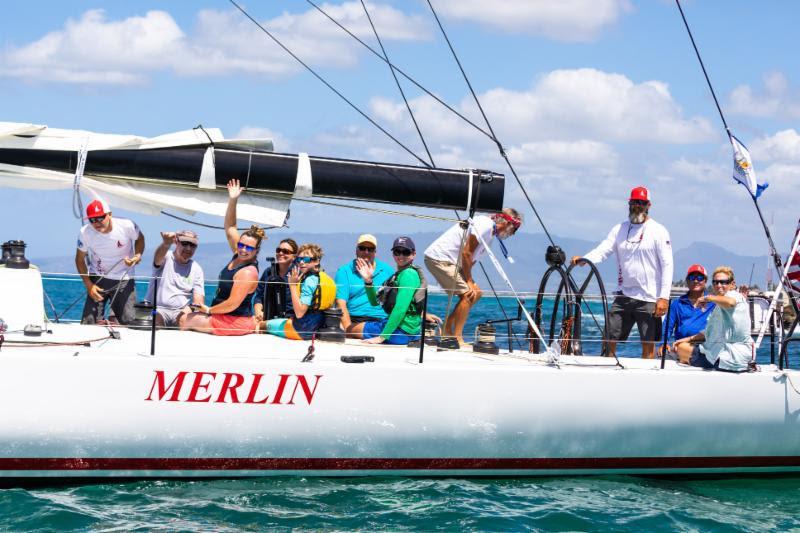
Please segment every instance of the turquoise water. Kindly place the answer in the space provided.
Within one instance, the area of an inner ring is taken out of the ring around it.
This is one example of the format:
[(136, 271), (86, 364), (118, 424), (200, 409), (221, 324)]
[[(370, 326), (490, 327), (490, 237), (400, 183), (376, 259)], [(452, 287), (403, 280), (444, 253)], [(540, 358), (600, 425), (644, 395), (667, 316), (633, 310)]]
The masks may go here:
[[(268, 478), (245, 480), (153, 481), (28, 489), (15, 488), (0, 490), (0, 530), (102, 530), (230, 531), (276, 529), (396, 530), (400, 529), (581, 531), (596, 529), (623, 531), (660, 530), (800, 530), (800, 477), (720, 479), (716, 480), (658, 479), (620, 476), (586, 478), (476, 479), (375, 478)], [(54, 284), (48, 280), (45, 288), (59, 311), (81, 294), (79, 283)], [(474, 311), (471, 324), (500, 315), (496, 302), (485, 298)], [(430, 305), (433, 312), (443, 313), (445, 299), (434, 295)], [(597, 336), (596, 328), (588, 317), (584, 337)], [(634, 343), (620, 350), (632, 356), (640, 350)], [(67, 316), (78, 319), (82, 301)], [(762, 349), (758, 359), (768, 361), (768, 350)], [(512, 312), (513, 302), (504, 299), (504, 305)]]

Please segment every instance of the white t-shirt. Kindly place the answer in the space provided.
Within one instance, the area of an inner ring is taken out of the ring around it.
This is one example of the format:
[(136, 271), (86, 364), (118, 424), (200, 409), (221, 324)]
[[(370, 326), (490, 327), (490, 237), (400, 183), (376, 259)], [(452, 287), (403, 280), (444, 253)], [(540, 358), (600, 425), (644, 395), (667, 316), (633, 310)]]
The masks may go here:
[(618, 270), (618, 289), (624, 295), (641, 301), (654, 302), (660, 298), (669, 300), (673, 274), (673, 260), (669, 233), (663, 226), (652, 219), (648, 219), (642, 224), (632, 224), (626, 221), (613, 227), (604, 241), (583, 257), (595, 263), (600, 263), (612, 254), (616, 255)]
[[(425, 251), (424, 255), (430, 259), (457, 264), (460, 252), (464, 230), (460, 224), (455, 224), (434, 241)], [(489, 216), (481, 215), (473, 217), (473, 225), (470, 230), (470, 234), (480, 235), (487, 244), (490, 244), (494, 233), (494, 222)], [(477, 247), (473, 255), (473, 263), (479, 259), (486, 251), (479, 238)], [(467, 245), (466, 238), (464, 244)]]
[(133, 267), (126, 273), (128, 267), (122, 259), (135, 256), (134, 245), (140, 234), (138, 226), (131, 220), (119, 218), (112, 218), (112, 230), (108, 233), (101, 233), (94, 229), (91, 224), (84, 225), (80, 231), (77, 248), (83, 252), (88, 253), (89, 261), (89, 273), (115, 280), (126, 279), (135, 275)]
[[(164, 264), (160, 267), (153, 267), (153, 277), (159, 277), (157, 298), (156, 303), (158, 308), (173, 309), (181, 309), (192, 303), (194, 293), (204, 295), (204, 274), (200, 265), (191, 258), (186, 264), (182, 264), (174, 259), (174, 250), (165, 255)], [(152, 302), (154, 285), (152, 279), (148, 291), (148, 300)]]

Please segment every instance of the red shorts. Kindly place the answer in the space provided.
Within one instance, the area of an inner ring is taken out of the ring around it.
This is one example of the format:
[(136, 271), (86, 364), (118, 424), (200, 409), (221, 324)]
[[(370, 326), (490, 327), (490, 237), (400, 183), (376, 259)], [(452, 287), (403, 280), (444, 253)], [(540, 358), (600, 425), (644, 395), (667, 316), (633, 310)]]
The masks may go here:
[(221, 314), (215, 314), (210, 316), (210, 324), (212, 328), (212, 334), (220, 336), (237, 336), (250, 334), (255, 332), (256, 323), (254, 317), (250, 316), (236, 316)]

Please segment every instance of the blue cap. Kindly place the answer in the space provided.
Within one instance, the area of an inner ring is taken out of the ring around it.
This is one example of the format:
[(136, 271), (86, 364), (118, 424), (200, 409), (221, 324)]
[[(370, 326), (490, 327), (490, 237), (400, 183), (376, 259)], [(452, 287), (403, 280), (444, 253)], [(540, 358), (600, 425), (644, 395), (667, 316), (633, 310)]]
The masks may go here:
[(404, 248), (412, 251), (416, 251), (415, 245), (413, 241), (410, 237), (402, 236), (395, 239), (392, 246), (392, 250), (399, 248)]

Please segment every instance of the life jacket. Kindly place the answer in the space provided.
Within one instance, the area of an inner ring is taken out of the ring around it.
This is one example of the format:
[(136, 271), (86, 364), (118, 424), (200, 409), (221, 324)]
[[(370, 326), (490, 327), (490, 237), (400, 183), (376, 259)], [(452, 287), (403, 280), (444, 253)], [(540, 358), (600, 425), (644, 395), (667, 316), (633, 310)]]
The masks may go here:
[(316, 276), (320, 279), (313, 296), (311, 305), (309, 307), (309, 311), (323, 311), (333, 306), (336, 295), (336, 285), (333, 279), (325, 271), (310, 272), (303, 276), (300, 283), (311, 276)]
[(427, 284), (422, 268), (414, 264), (411, 264), (402, 270), (396, 271), (384, 284), (378, 291), (377, 298), (383, 309), (387, 314), (391, 314), (392, 310), (394, 309), (399, 289), (397, 285), (397, 279), (400, 273), (407, 268), (413, 268), (417, 273), (420, 280), (420, 286), (415, 291), (407, 312), (411, 314), (421, 314), (422, 306), (425, 299)]

